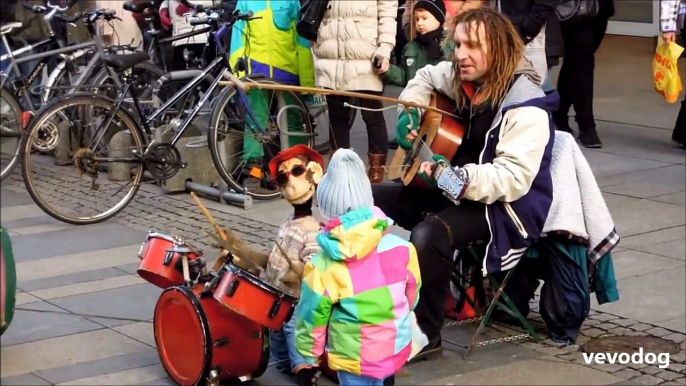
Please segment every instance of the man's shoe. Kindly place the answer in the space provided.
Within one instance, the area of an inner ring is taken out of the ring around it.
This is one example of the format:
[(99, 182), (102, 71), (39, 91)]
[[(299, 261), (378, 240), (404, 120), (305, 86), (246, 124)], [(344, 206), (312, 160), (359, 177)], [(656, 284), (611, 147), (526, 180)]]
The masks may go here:
[(602, 148), (602, 143), (595, 128), (591, 128), (593, 129), (588, 129), (580, 132), (579, 139), (583, 146), (587, 148), (597, 149)]
[(314, 367), (308, 367), (302, 369), (298, 371), (296, 375), (297, 381), (298, 386), (315, 386), (321, 373), (318, 368)]
[(432, 360), (440, 358), (442, 355), (442, 341), (440, 336), (431, 340), (430, 340), (428, 345), (423, 348), (416, 356), (411, 359), (408, 363), (411, 364), (426, 360)]

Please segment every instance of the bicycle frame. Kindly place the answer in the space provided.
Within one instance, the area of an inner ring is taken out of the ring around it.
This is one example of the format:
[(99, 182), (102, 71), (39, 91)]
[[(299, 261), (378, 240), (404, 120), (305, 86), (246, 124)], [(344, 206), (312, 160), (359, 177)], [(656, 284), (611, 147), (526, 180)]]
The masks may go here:
[[(19, 64), (38, 60), (45, 64), (56, 55), (75, 52), (83, 49), (87, 49), (96, 46), (96, 42), (89, 42), (76, 45), (25, 56), (16, 59), (14, 53), (8, 53), (9, 57), (12, 61), (13, 68), (19, 75), (21, 73), (18, 67)], [(32, 79), (29, 77), (25, 83), (23, 79), (18, 79), (14, 82), (15, 90), (15, 95), (21, 96), (20, 100), (28, 106), (35, 107), (28, 94), (29, 87), (33, 82), (28, 82)], [(92, 70), (100, 61), (102, 57), (102, 53), (97, 53), (95, 57), (88, 63), (87, 70)], [(84, 71), (78, 79), (75, 87), (82, 85), (88, 72)], [(34, 70), (31, 74), (37, 77), (44, 65), (39, 65), (40, 70)], [(6, 79), (3, 79), (2, 85), (4, 85)], [(2, 40), (7, 40), (4, 36)]]
[[(155, 142), (152, 139), (153, 133), (149, 125), (157, 119), (174, 104), (186, 96), (187, 93), (199, 85), (210, 75), (213, 79), (202, 98), (180, 125), (177, 133), (170, 142), (174, 146), (192, 121), (196, 118), (202, 108), (208, 101), (221, 80), (225, 78), (228, 67), (226, 58), (220, 55), (205, 69), (200, 72), (197, 76), (183, 87), (172, 97), (145, 119), (141, 119), (141, 124), (150, 143)], [(124, 87), (114, 106), (115, 111), (120, 108), (122, 103), (125, 101), (127, 93), (131, 93), (137, 112), (140, 117), (144, 117), (137, 92), (127, 83)]]

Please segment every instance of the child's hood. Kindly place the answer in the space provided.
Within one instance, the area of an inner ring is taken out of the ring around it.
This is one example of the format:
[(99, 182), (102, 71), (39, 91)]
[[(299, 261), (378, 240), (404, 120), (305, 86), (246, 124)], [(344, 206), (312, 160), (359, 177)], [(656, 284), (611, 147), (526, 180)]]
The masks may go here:
[(376, 205), (349, 212), (328, 222), (317, 236), (317, 241), (324, 253), (333, 259), (338, 261), (363, 259), (375, 251), (383, 236), (389, 233), (394, 222), (389, 218)]

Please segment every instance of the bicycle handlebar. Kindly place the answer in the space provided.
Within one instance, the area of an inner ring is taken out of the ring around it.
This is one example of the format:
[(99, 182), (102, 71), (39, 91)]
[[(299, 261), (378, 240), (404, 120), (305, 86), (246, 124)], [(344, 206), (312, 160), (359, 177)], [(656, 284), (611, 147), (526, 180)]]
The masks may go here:
[(149, 9), (151, 9), (155, 8), (155, 4), (154, 3), (149, 1), (146, 1), (141, 3), (135, 4), (129, 2), (125, 2), (123, 5), (123, 9), (133, 13), (140, 14)]
[(117, 15), (116, 11), (109, 9), (98, 9), (85, 14), (87, 23), (92, 23), (100, 19), (103, 19), (107, 21), (117, 20), (121, 20)]
[[(214, 13), (211, 15), (206, 17), (200, 18), (190, 19), (189, 24), (193, 26), (203, 25), (210, 24), (208, 25), (216, 24), (220, 20), (221, 16), (219, 13)], [(232, 14), (233, 18), (232, 22), (239, 21), (239, 20), (248, 21), (254, 19), (254, 13), (251, 11), (242, 14), (236, 10), (233, 15)]]
[(206, 9), (205, 8), (203, 5), (197, 4), (193, 4), (191, 3), (187, 0), (178, 0), (180, 4), (181, 4), (187, 7), (196, 11), (197, 12), (202, 12)]
[(67, 4), (64, 8), (57, 5), (49, 4), (48, 0), (44, 0), (44, 5), (33, 5), (27, 4), (25, 0), (22, 0), (22, 6), (26, 9), (38, 14), (44, 14), (48, 12), (48, 9), (58, 12), (65, 12), (79, 0), (69, 0)]

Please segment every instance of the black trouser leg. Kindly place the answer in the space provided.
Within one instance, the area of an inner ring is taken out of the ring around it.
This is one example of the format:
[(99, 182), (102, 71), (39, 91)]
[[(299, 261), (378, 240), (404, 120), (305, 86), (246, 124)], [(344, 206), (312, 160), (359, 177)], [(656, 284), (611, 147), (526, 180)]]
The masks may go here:
[(580, 131), (584, 131), (595, 128), (595, 123), (593, 111), (594, 55), (595, 51), (593, 21), (568, 22), (561, 22), (561, 27), (565, 48), (565, 53), (558, 86), (558, 90), (561, 100), (559, 114), (564, 114), (564, 108), (573, 105), (576, 113), (576, 118)]
[(407, 189), (400, 183), (390, 182), (386, 182), (372, 185), (373, 196), (375, 205), (379, 208), (399, 226), (407, 230), (411, 230), (424, 219), (424, 208), (422, 203), (426, 198), (421, 196), (418, 192)]
[[(385, 214), (396, 222), (398, 226), (411, 231), (411, 241), (417, 250), (422, 282), (419, 301), (415, 310), (418, 323), (431, 342), (439, 337), (444, 321), (444, 307), (450, 288), (454, 251), (465, 249), (472, 243), (478, 241), (488, 241), (490, 234), (486, 217), (486, 209), (484, 204), (464, 200), (458, 207), (448, 201), (438, 192), (430, 193), (404, 188), (401, 183), (380, 183), (372, 187), (375, 203)], [(425, 212), (436, 213), (425, 217)]]
[(607, 15), (600, 14), (592, 21), (594, 53), (598, 50), (603, 41), (606, 34), (607, 26), (608, 26), (609, 18)]
[(332, 95), (327, 95), (326, 97), (330, 124), (330, 131), (329, 136), (332, 148), (334, 149), (345, 148), (350, 148), (350, 130), (355, 118), (355, 111), (344, 105), (347, 101), (348, 103), (350, 98)]
[(444, 323), (444, 305), (450, 290), (450, 283), (452, 272), (454, 251), (466, 249), (471, 243), (488, 239), (490, 234), (488, 228), (484, 204), (474, 202), (464, 201), (458, 206), (452, 204), (435, 215), (431, 215), (417, 225), (412, 231), (410, 240), (417, 250), (422, 282), (419, 300), (415, 311), (419, 325), (431, 342), (439, 336)]
[[(388, 152), (388, 134), (386, 128), (386, 124), (382, 109), (383, 105), (382, 101), (359, 98), (358, 101), (360, 107), (362, 107), (361, 114), (366, 126), (368, 135), (368, 154), (381, 154), (386, 155)], [(381, 96), (382, 92), (363, 91), (363, 93), (372, 95)]]
[[(672, 140), (682, 145), (682, 146), (686, 146), (686, 97), (682, 102), (672, 135)], [(682, 41), (683, 39), (686, 43), (686, 28), (681, 30)]]

